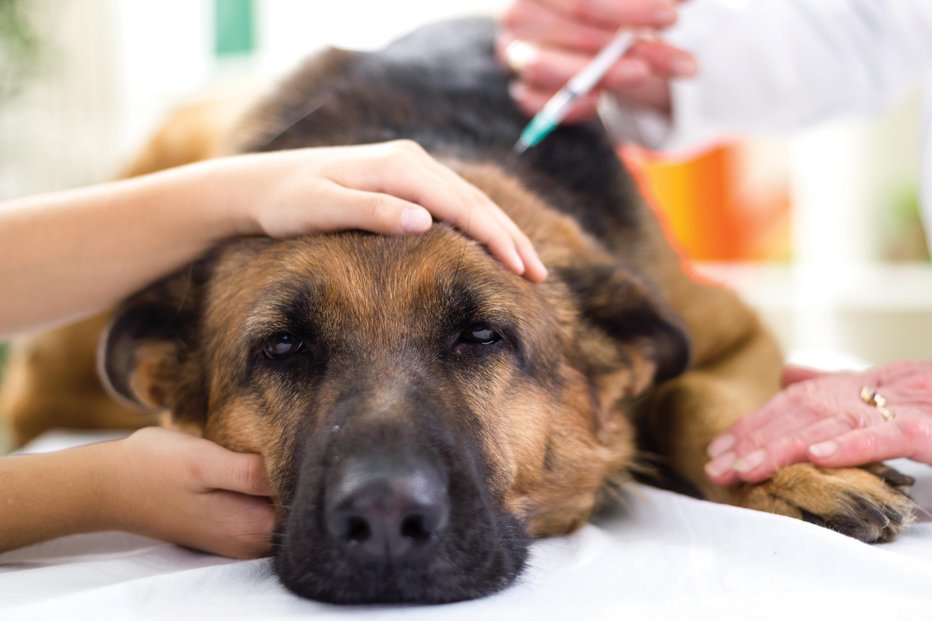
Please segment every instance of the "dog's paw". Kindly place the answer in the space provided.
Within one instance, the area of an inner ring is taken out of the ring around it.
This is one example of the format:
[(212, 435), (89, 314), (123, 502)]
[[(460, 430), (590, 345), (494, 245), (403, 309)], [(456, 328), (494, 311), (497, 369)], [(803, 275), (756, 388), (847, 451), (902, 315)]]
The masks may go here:
[(823, 526), (868, 543), (886, 542), (895, 538), (902, 528), (914, 520), (914, 502), (907, 495), (905, 490), (914, 483), (914, 479), (880, 463), (857, 468), (822, 469), (810, 464), (795, 464), (779, 470), (770, 480), (746, 488), (741, 504), (749, 508), (795, 517)]

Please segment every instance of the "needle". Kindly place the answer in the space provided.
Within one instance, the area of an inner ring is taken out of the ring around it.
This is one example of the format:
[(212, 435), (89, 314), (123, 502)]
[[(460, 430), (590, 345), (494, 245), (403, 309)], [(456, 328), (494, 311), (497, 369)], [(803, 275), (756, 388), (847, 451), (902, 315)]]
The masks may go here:
[(597, 84), (620, 57), (632, 46), (636, 39), (634, 32), (623, 29), (618, 31), (611, 41), (584, 67), (569, 80), (554, 96), (549, 99), (543, 108), (524, 129), (512, 150), (519, 155), (539, 143), (557, 126), (563, 121), (575, 101), (590, 91)]

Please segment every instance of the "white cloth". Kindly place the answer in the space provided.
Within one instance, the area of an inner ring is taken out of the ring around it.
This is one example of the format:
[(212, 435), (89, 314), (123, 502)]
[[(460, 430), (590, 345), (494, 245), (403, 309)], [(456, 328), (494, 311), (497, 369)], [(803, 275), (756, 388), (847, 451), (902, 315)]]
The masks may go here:
[(932, 0), (692, 0), (682, 5), (680, 22), (664, 36), (669, 42), (695, 54), (699, 69), (697, 77), (672, 82), (672, 118), (665, 118), (643, 110), (621, 109), (607, 97), (602, 109), (606, 122), (620, 137), (660, 149), (692, 148), (727, 135), (793, 130), (832, 118), (875, 113), (891, 106), (926, 80), (928, 84), (924, 100), (922, 184), (921, 191), (926, 227), (932, 243)]
[[(68, 537), (0, 555), (0, 617), (3, 621), (91, 619), (95, 621), (138, 619), (263, 619), (418, 621), (423, 620), (544, 621), (730, 619), (780, 620), (795, 619), (927, 619), (932, 613), (932, 468), (905, 461), (895, 465), (919, 480), (912, 494), (925, 510), (895, 543), (869, 546), (822, 528), (793, 519), (710, 503), (639, 485), (632, 485), (619, 509), (570, 536), (541, 540), (532, 546), (529, 567), (516, 584), (489, 598), (437, 607), (385, 606), (335, 607), (294, 597), (277, 582), (267, 560), (233, 561), (126, 534), (106, 533)], [(75, 444), (76, 435), (48, 435), (34, 448), (55, 449)], [(77, 440), (85, 442), (95, 438), (81, 435)]]

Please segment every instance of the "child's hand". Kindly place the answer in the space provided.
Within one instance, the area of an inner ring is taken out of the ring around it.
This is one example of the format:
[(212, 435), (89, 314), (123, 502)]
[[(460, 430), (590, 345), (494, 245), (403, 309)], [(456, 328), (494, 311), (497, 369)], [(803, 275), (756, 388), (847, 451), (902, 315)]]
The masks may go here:
[(219, 158), (112, 183), (7, 201), (0, 205), (0, 247), (4, 250), (0, 282), (0, 337), (97, 313), (199, 256), (218, 241), (240, 234), (266, 234), (275, 237), (358, 228), (381, 233), (423, 232), (431, 226), (432, 216), (451, 223), (486, 246), (507, 268), (537, 283), (546, 277), (546, 270), (525, 234), (488, 197), (410, 140), (368, 145), (311, 148)]
[(275, 237), (347, 229), (363, 229), (379, 233), (423, 232), (430, 228), (433, 218), (449, 222), (487, 246), (495, 257), (511, 270), (535, 282), (545, 279), (546, 271), (528, 238), (501, 209), (484, 194), (453, 171), (433, 158), (413, 141), (398, 140), (380, 144), (288, 150), (279, 152), (244, 155), (210, 161), (199, 166), (216, 174), (213, 184), (217, 191), (228, 195), (216, 203), (233, 217), (236, 232), (249, 234), (262, 233)]
[(116, 471), (111, 510), (119, 528), (232, 558), (251, 558), (267, 554), (270, 546), (269, 537), (275, 522), (275, 513), (268, 497), (272, 493), (262, 459), (259, 455), (235, 453), (207, 440), (170, 430), (152, 427), (140, 430), (122, 441), (115, 465)]

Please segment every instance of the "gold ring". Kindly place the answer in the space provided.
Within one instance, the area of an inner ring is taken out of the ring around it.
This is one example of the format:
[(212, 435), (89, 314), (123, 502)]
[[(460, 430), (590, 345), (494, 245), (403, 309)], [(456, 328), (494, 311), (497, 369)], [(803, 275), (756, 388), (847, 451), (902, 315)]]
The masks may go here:
[(878, 406), (878, 397), (885, 405), (886, 400), (870, 387), (865, 386), (860, 389), (859, 397), (865, 404), (873, 406)]
[(886, 423), (895, 419), (896, 415), (893, 411), (886, 408), (887, 400), (875, 390), (866, 386), (860, 389), (859, 397), (866, 405), (874, 406), (883, 417)]

